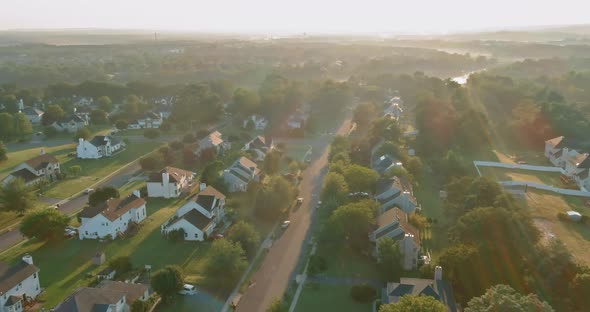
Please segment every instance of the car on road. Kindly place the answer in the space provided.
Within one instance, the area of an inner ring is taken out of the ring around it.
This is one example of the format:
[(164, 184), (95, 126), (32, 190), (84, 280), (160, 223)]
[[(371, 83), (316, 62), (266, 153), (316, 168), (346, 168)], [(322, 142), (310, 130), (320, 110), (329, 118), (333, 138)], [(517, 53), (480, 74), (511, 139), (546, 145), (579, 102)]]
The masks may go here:
[(89, 188), (84, 191), (85, 194), (89, 194), (95, 191), (94, 190), (93, 188)]
[(179, 292), (179, 294), (184, 295), (195, 295), (197, 292), (195, 286), (190, 284), (184, 284), (182, 288)]
[(286, 228), (290, 225), (291, 221), (289, 220), (287, 220), (283, 222), (281, 226), (282, 228)]
[(301, 205), (303, 203), (304, 199), (303, 197), (298, 197), (296, 201), (297, 203), (297, 205)]

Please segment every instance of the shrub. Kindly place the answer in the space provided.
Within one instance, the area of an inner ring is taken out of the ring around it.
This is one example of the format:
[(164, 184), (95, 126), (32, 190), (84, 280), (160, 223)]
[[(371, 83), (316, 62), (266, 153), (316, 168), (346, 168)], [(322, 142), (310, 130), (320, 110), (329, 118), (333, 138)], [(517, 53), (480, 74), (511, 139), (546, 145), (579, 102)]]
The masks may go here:
[(377, 293), (375, 289), (371, 286), (367, 284), (359, 284), (361, 285), (356, 285), (352, 286), (350, 293), (351, 297), (356, 301), (362, 303), (367, 303), (371, 301), (375, 298)]
[(194, 143), (196, 141), (195, 136), (191, 133), (186, 133), (188, 134), (184, 135), (183, 140), (184, 143)]
[(184, 148), (184, 144), (181, 142), (177, 140), (169, 143), (169, 147), (173, 150), (182, 150)]
[(43, 132), (46, 137), (49, 138), (55, 137), (58, 133), (58, 132), (54, 127), (50, 126), (46, 126), (45, 128), (44, 126)]
[(557, 218), (561, 221), (569, 221), (569, 219), (566, 214), (567, 213), (561, 212), (560, 212), (557, 214)]
[(309, 274), (313, 276), (318, 274), (327, 270), (328, 266), (327, 265), (327, 261), (322, 257), (317, 255), (313, 255), (312, 257), (311, 255), (308, 271)]
[(180, 242), (184, 241), (185, 233), (185, 232), (182, 228), (180, 229), (179, 229), (168, 232), (167, 237), (170, 240), (174, 242)]

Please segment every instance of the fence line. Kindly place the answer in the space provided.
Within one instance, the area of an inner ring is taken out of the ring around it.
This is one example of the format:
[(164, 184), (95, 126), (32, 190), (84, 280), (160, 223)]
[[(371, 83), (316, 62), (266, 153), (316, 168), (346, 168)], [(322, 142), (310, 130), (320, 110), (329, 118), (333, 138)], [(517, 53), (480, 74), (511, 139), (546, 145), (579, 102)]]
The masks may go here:
[(487, 167), (493, 167), (513, 169), (530, 170), (534, 171), (553, 172), (558, 172), (564, 174), (566, 173), (562, 168), (549, 166), (539, 166), (520, 164), (513, 164), (496, 162), (482, 161), (472, 161), (477, 169), (478, 166)]

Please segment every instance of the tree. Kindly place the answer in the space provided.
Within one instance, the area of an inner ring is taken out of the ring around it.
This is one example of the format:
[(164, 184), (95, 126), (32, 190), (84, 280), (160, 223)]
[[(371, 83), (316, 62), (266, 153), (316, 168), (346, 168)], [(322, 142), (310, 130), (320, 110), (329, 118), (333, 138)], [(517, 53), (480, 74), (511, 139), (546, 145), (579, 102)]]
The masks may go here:
[(14, 211), (23, 214), (27, 210), (31, 208), (35, 205), (35, 197), (34, 193), (30, 188), (26, 186), (24, 180), (21, 178), (15, 178), (0, 188), (0, 203), (2, 210), (7, 211)]
[(120, 256), (115, 258), (114, 258), (109, 261), (108, 266), (116, 271), (116, 275), (118, 276), (122, 276), (128, 272), (130, 272), (133, 268), (130, 258), (127, 256)]
[(223, 163), (220, 161), (215, 161), (207, 164), (204, 168), (201, 175), (201, 182), (205, 183), (209, 185), (216, 184), (216, 183), (220, 178), (220, 172), (223, 168)]
[(175, 266), (167, 266), (155, 273), (151, 278), (150, 284), (155, 292), (159, 294), (163, 301), (165, 302), (172, 298), (176, 293), (182, 289), (184, 282), (179, 268)]
[(191, 84), (183, 88), (180, 92), (172, 109), (172, 117), (179, 122), (183, 122), (187, 123), (192, 121), (203, 122), (210, 122), (214, 121), (221, 115), (223, 110), (221, 98), (213, 92), (208, 84), (204, 83), (198, 84)]
[(128, 125), (128, 122), (126, 120), (122, 119), (118, 120), (117, 120), (115, 124), (116, 128), (120, 130), (124, 130), (127, 129)]
[(374, 193), (375, 191), (377, 181), (379, 178), (379, 174), (375, 171), (369, 168), (354, 164), (345, 168), (343, 175), (348, 185), (351, 192), (365, 192)]
[(81, 166), (79, 165), (75, 165), (70, 167), (69, 168), (69, 172), (74, 176), (78, 176), (80, 174), (81, 170)]
[(147, 312), (149, 309), (149, 304), (147, 301), (139, 300), (135, 300), (132, 305), (131, 308), (131, 312)]
[(144, 130), (144, 137), (151, 139), (155, 139), (159, 137), (160, 135), (160, 131), (157, 129), (150, 128)]
[(29, 119), (22, 113), (16, 113), (14, 116), (14, 122), (16, 133), (17, 136), (24, 137), (31, 135), (33, 132), (33, 127)]
[(348, 138), (344, 136), (336, 136), (330, 145), (329, 160), (331, 161), (334, 156), (342, 152), (349, 154), (350, 152), (350, 142)]
[(87, 140), (91, 137), (92, 133), (91, 132), (88, 128), (84, 127), (79, 129), (78, 130), (75, 135), (75, 139), (83, 138), (83, 139)]
[(47, 126), (43, 128), (43, 133), (47, 138), (51, 138), (55, 137), (58, 133), (58, 130), (56, 129), (52, 126)]
[(405, 295), (397, 302), (383, 305), (379, 308), (379, 312), (446, 312), (447, 308), (444, 304), (433, 297), (423, 295), (419, 296), (411, 295)]
[(420, 178), (423, 166), (422, 162), (421, 162), (420, 158), (416, 157), (409, 157), (404, 166), (407, 170), (415, 179), (419, 179)]
[(107, 96), (102, 96), (97, 99), (98, 106), (99, 108), (100, 109), (106, 112), (111, 112), (113, 108), (113, 105), (111, 99)]
[(182, 150), (184, 147), (184, 143), (180, 142), (182, 141), (174, 140), (176, 141), (173, 141), (168, 144), (171, 149), (177, 151)]
[(333, 172), (329, 172), (325, 177), (322, 189), (321, 197), (324, 201), (332, 199), (338, 202), (343, 202), (346, 198), (347, 194), (349, 193), (349, 189), (345, 179), (343, 175)]
[(272, 175), (278, 173), (280, 168), (280, 164), (282, 156), (281, 152), (274, 150), (269, 153), (265, 157), (263, 166), (264, 170), (267, 174)]
[(107, 200), (113, 198), (119, 198), (120, 196), (119, 191), (115, 188), (111, 186), (104, 186), (106, 187), (98, 188), (93, 192), (89, 195), (88, 202), (90, 206), (94, 206), (106, 201)]
[(95, 109), (90, 112), (90, 122), (95, 125), (101, 125), (106, 124), (108, 123), (107, 112), (103, 110), (99, 109)]
[(247, 263), (243, 250), (239, 243), (224, 239), (220, 239), (213, 242), (206, 256), (205, 265), (205, 271), (213, 283), (217, 283), (224, 288), (233, 286), (246, 267)]
[(152, 154), (142, 157), (139, 161), (140, 165), (143, 170), (151, 171), (159, 169), (162, 165), (164, 161), (163, 156), (159, 153), (152, 153)]
[(233, 103), (230, 109), (234, 114), (238, 114), (241, 116), (246, 116), (260, 112), (261, 106), (260, 99), (257, 93), (251, 90), (242, 88), (235, 89), (233, 96)]
[(382, 276), (387, 280), (393, 280), (399, 277), (403, 271), (402, 264), (402, 254), (397, 243), (391, 237), (385, 237), (378, 240), (377, 244), (378, 254), (378, 266)]
[(0, 113), (0, 139), (7, 140), (9, 140), (13, 138), (15, 134), (14, 118), (11, 114), (7, 113)]
[(324, 240), (331, 241), (342, 244), (346, 244), (360, 251), (366, 250), (369, 244), (368, 235), (374, 227), (374, 216), (379, 206), (373, 200), (364, 200), (358, 202), (352, 203), (339, 207), (331, 213), (326, 226), (322, 233)]
[(468, 303), (465, 312), (484, 312), (491, 311), (514, 312), (523, 312), (527, 311), (544, 312), (551, 312), (555, 310), (547, 303), (539, 299), (535, 294), (523, 295), (519, 293), (509, 286), (500, 284), (489, 288), (482, 296), (473, 298)]
[(31, 238), (35, 237), (40, 240), (50, 241), (54, 242), (63, 239), (64, 235), (65, 227), (69, 224), (70, 218), (64, 215), (55, 209), (42, 209), (31, 213), (26, 216), (21, 223), (20, 228), (21, 233), (27, 237)]
[(5, 145), (3, 141), (0, 141), (0, 162), (8, 159), (7, 154), (7, 150)]
[(16, 96), (13, 94), (5, 94), (7, 95), (3, 95), (0, 101), (4, 106), (6, 111), (11, 114), (13, 114), (17, 113), (19, 109), (18, 106), (18, 102)]
[(64, 111), (60, 106), (55, 104), (50, 104), (52, 105), (48, 105), (42, 117), (42, 125), (47, 126), (52, 124), (57, 121), (61, 120), (64, 117), (65, 113)]
[(255, 207), (257, 215), (268, 220), (274, 220), (283, 212), (288, 209), (295, 195), (295, 191), (292, 185), (287, 180), (280, 176), (273, 176), (270, 180), (258, 193), (256, 198)]
[(376, 111), (375, 105), (371, 103), (362, 103), (355, 108), (353, 114), (353, 121), (357, 123), (357, 125), (363, 129), (367, 129), (364, 127), (368, 126), (369, 122), (374, 118)]
[(259, 234), (252, 225), (243, 221), (239, 221), (239, 222), (231, 226), (229, 230), (227, 235), (227, 239), (240, 244), (246, 254), (247, 258), (252, 259), (255, 254), (257, 249), (260, 242), (260, 238)]

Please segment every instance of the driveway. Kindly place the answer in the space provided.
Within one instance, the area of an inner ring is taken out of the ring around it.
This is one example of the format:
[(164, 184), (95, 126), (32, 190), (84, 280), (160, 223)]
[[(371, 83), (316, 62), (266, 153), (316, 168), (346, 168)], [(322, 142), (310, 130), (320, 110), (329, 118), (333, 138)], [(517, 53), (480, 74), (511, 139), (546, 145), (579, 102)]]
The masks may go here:
[[(300, 208), (290, 214), (291, 223), (281, 237), (274, 242), (258, 271), (254, 273), (251, 279), (253, 284), (243, 295), (236, 311), (251, 312), (265, 311), (273, 299), (282, 297), (289, 284), (292, 274), (296, 267), (303, 247), (309, 243), (307, 235), (319, 195), (326, 170), (322, 170), (327, 166), (329, 140), (320, 140), (321, 144), (315, 145), (311, 163), (304, 173), (299, 196), (306, 198)], [(337, 134), (346, 134), (351, 124), (351, 120), (346, 120), (338, 130)]]

